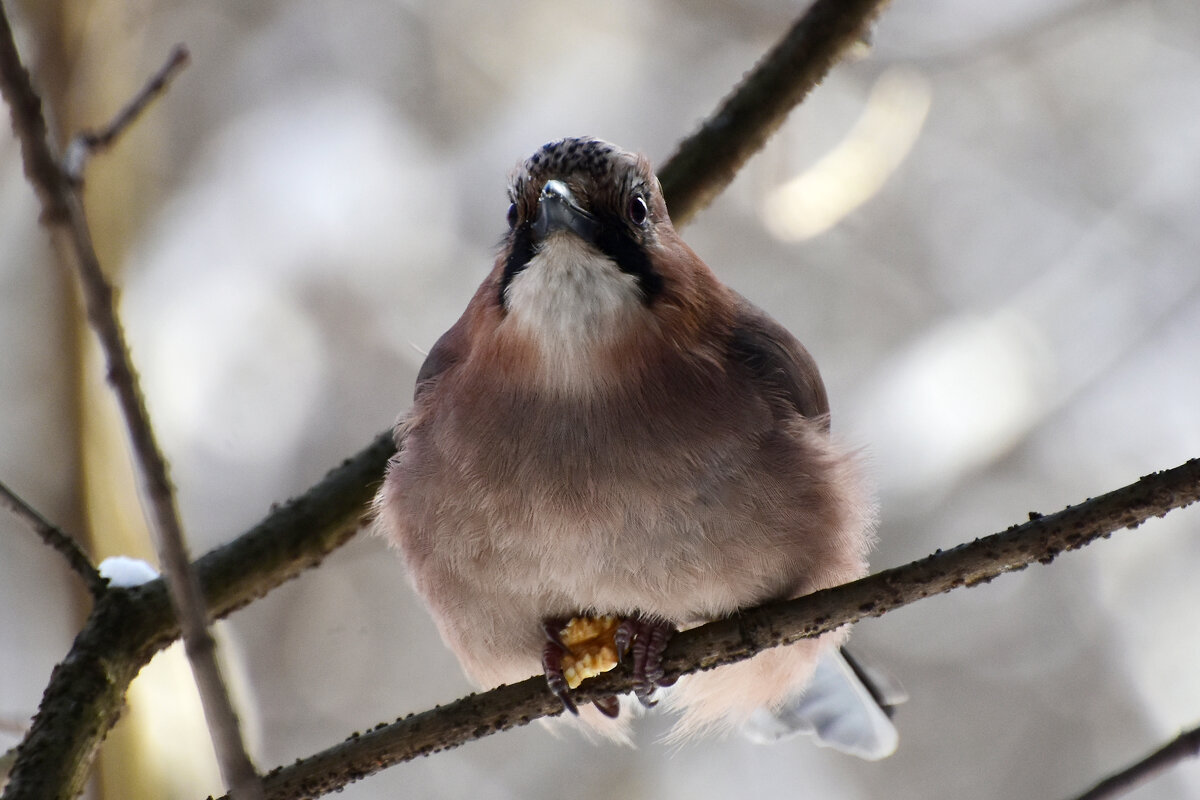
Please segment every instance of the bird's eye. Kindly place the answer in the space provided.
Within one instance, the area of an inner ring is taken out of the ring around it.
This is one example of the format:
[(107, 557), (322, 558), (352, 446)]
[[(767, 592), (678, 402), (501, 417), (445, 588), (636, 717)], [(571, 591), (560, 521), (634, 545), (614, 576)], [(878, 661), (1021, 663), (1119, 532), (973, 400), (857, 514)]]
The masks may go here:
[(516, 227), (518, 220), (518, 210), (515, 203), (509, 206), (507, 213), (507, 222), (510, 228), (511, 229)]
[(629, 202), (627, 211), (629, 220), (634, 224), (640, 226), (645, 223), (648, 215), (648, 209), (645, 200), (639, 195), (634, 195)]

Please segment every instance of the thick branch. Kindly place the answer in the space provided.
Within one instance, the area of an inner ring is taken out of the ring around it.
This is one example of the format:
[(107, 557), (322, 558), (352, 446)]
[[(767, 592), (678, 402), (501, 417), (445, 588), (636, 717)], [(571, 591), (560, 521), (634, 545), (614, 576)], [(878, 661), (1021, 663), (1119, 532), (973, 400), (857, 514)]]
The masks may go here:
[(674, 223), (679, 227), (705, 207), (730, 183), (747, 160), (762, 147), (790, 113), (825, 76), (851, 46), (862, 39), (874, 18), (880, 13), (889, 0), (817, 0), (780, 41), (755, 67), (696, 132), (681, 142), (675, 154), (658, 173)]
[[(98, 744), (118, 716), (126, 685), (151, 655), (179, 635), (163, 605), (161, 581), (138, 590), (141, 625), (122, 628), (129, 633), (119, 647), (103, 635), (114, 618), (94, 611), (67, 660), (53, 676), (4, 797), (52, 798), (76, 796)], [(395, 446), (386, 433), (303, 497), (270, 516), (251, 532), (197, 562), (212, 614), (222, 616), (283, 583), (348, 539), (372, 493), (367, 487), (377, 481)], [(801, 29), (813, 34), (852, 27), (856, 33), (830, 51), (819, 42), (780, 51), (791, 54), (772, 67), (781, 56), (767, 57), (756, 71), (767, 75), (791, 69), (797, 75), (807, 75), (808, 86), (798, 93), (788, 80), (746, 80), (705, 127), (687, 141), (660, 171), (677, 226), (681, 226), (730, 181), (733, 172), (770, 134), (754, 135), (754, 124), (777, 127), (781, 112), (761, 115), (739, 111), (760, 104), (770, 108), (791, 107), (826, 72), (846, 42), (858, 36), (867, 16), (858, 0), (844, 3), (849, 24), (829, 26), (831, 3), (819, 0), (784, 42), (794, 40)], [(13, 110), (14, 128), (24, 143), (26, 173), (42, 198), (47, 220), (62, 220), (67, 211), (55, 205), (72, 183), (51, 154), (38, 99), (19, 60), (6, 19), (0, 16), (0, 87)], [(73, 674), (99, 668), (101, 662), (116, 665), (106, 674), (111, 683), (73, 683)], [(737, 134), (725, 140), (713, 134), (726, 120), (738, 120), (728, 127)], [(725, 155), (706, 159), (704, 147), (720, 147)], [(794, 98), (782, 103), (768, 96), (774, 91)]]
[[(179, 636), (162, 580), (131, 590), (109, 590), (98, 604), (64, 662), (56, 668), (31, 729), (21, 748), (5, 798), (69, 798), (79, 794), (98, 745), (118, 715), (128, 683), (153, 654)], [(682, 225), (729, 182), (739, 165), (766, 140), (786, 113), (825, 74), (845, 47), (859, 37), (869, 18), (883, 6), (882, 0), (818, 0), (780, 47), (755, 70), (768, 78), (748, 78), (699, 132), (684, 143), (660, 172), (677, 225)], [(352, 536), (395, 445), (385, 433), (303, 496), (272, 513), (251, 531), (200, 559), (195, 565), (212, 615), (220, 618), (314, 565)], [(412, 754), (456, 745), (470, 737), (447, 738), (440, 730), (456, 712), (459, 728), (473, 734), (508, 727), (556, 710), (539, 681), (529, 681), (408, 719), (408, 728), (426, 732), (405, 747)], [(34, 146), (23, 148), (26, 171), (43, 200), (46, 219), (55, 220), (67, 212), (54, 206), (62, 187), (48, 193), (44, 187), (69, 182), (46, 143), (39, 102), (19, 62), (6, 21), (0, 13), (0, 86), (13, 109), (14, 129)], [(277, 772), (271, 779), (273, 788), (286, 781), (319, 780), (321, 785), (336, 786), (329, 774), (338, 774), (342, 783), (375, 770), (357, 750), (351, 767), (337, 771)], [(668, 653), (668, 665), (677, 670), (690, 637), (719, 632), (732, 623), (717, 623), (681, 636)], [(385, 751), (389, 764), (402, 759), (390, 741), (381, 741), (372, 734), (357, 738)], [(596, 695), (620, 686), (621, 675), (609, 675), (584, 690)], [(1171, 507), (1183, 506), (1195, 499), (1195, 477), (1185, 480), (1191, 494), (1183, 490)], [(486, 701), (503, 710), (479, 718), (473, 703)], [(833, 36), (837, 41), (828, 46), (819, 40), (796, 46), (805, 37)], [(771, 638), (777, 628), (769, 628), (757, 638)], [(1161, 511), (1149, 510), (1130, 525)], [(397, 736), (391, 727), (376, 733)], [(755, 618), (749, 611), (739, 622)]]
[(1084, 793), (1073, 800), (1109, 800), (1129, 791), (1180, 761), (1200, 755), (1200, 726), (1180, 734), (1173, 740), (1144, 758), (1124, 769), (1106, 778)]
[[(128, 590), (110, 589), (97, 603), (65, 660), (55, 668), (29, 733), (21, 745), (4, 800), (68, 800), (77, 796), (82, 790), (96, 750), (118, 716), (128, 684), (153, 655), (176, 640), (180, 633), (162, 579)], [(230, 543), (207, 553), (195, 563), (213, 618), (224, 617), (316, 564), (355, 534), (394, 446), (389, 432), (330, 473), (304, 495), (272, 511), (266, 519)]]
[(60, 553), (69, 565), (84, 581), (93, 597), (99, 597), (106, 589), (107, 584), (90, 559), (75, 539), (47, 520), (5, 484), (0, 481), (0, 504), (10, 509), (13, 513), (21, 518), (42, 538), (45, 543)]
[[(794, 600), (769, 604), (676, 635), (663, 658), (667, 676), (676, 676), (745, 659), (765, 649), (816, 636), (867, 617), (878, 616), (925, 597), (986, 582), (1005, 573), (1021, 570), (1033, 563), (1049, 564), (1061, 552), (1077, 549), (1123, 528), (1131, 528), (1200, 499), (1200, 460), (1192, 460), (1176, 468), (1142, 478), (1138, 482), (1051, 515), (1032, 515), (1028, 522), (923, 559)], [(563, 710), (539, 676), (402, 719), (349, 739), (322, 752), (270, 772), (264, 779), (268, 798), (311, 797), (327, 793), (391, 765), (459, 745)], [(629, 691), (633, 681), (628, 669), (620, 669), (585, 683), (574, 693), (580, 702)]]
[[(27, 174), (39, 189), (44, 218), (64, 231), (82, 291), (88, 321), (98, 338), (107, 363), (107, 378), (117, 397), (137, 464), (159, 561), (182, 624), (183, 639), (223, 777), (239, 798), (261, 798), (261, 784), (245, 750), (236, 716), (216, 659), (216, 646), (208, 627), (209, 621), (200, 586), (193, 571), (167, 463), (152, 426), (115, 304), (114, 292), (99, 264), (77, 186), (59, 165), (51, 169), (44, 161), (54, 162), (38, 97), (20, 60), (2, 6), (0, 36), (0, 67), (4, 72), (3, 85), (12, 87), (11, 97), (25, 104), (20, 108), (13, 104), (14, 127), (26, 156)], [(114, 137), (163, 87), (182, 62), (178, 50), (166, 67), (108, 127)]]

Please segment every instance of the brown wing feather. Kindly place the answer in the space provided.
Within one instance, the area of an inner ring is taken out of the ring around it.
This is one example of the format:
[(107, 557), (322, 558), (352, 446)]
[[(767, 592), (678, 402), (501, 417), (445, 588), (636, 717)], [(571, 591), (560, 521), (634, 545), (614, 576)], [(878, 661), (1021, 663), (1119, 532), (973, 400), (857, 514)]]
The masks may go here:
[(465, 332), (463, 323), (461, 319), (440, 337), (429, 352), (419, 369), (414, 390), (414, 399), (418, 398), (444, 371), (459, 361), (462, 357), (465, 344)]
[(829, 407), (826, 391), (815, 362), (804, 346), (781, 325), (761, 310), (741, 297), (729, 342), (732, 357), (747, 366), (755, 380), (771, 395), (782, 399), (806, 418), (824, 418), (827, 428)]

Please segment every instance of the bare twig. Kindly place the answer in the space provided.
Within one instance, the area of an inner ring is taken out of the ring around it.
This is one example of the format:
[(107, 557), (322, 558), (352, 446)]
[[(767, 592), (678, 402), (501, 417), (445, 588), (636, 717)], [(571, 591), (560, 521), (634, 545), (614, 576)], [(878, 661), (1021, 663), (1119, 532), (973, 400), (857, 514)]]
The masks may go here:
[(181, 44), (175, 46), (167, 60), (155, 75), (145, 84), (140, 92), (105, 126), (99, 130), (80, 132), (69, 142), (63, 157), (63, 168), (70, 182), (77, 184), (82, 182), (87, 160), (90, 156), (107, 149), (141, 114), (153, 100), (165, 92), (172, 80), (189, 64), (190, 56), (186, 47)]
[(51, 152), (49, 135), (41, 109), (41, 100), (34, 89), (29, 75), (21, 61), (4, 7), (0, 4), (0, 92), (10, 107), (13, 130), (22, 144), (21, 149), (25, 174), (38, 194), (43, 207), (42, 221), (49, 223), (61, 222), (67, 216), (63, 199), (67, 189), (67, 178)]
[[(116, 657), (112, 639), (90, 638), (111, 623), (111, 618), (95, 610), (62, 670), (53, 677), (26, 743), (22, 762), (17, 763), (14, 797), (69, 797), (78, 792), (95, 750), (119, 712), (125, 684), (150, 654), (176, 636), (170, 620), (153, 601), (145, 601), (153, 612), (142, 628), (123, 626), (129, 636), (144, 635), (139, 641), (126, 640), (121, 673), (108, 672), (111, 684), (72, 679), (92, 675), (105, 657)], [(209, 596), (210, 608), (220, 616), (270, 590), (345, 541), (371, 493), (362, 488), (379, 475), (395, 448), (390, 436), (385, 433), (324, 482), (232, 544), (203, 558), (214, 567), (206, 580), (218, 584)], [(778, 125), (771, 116), (741, 115), (736, 109), (748, 106), (778, 107), (765, 96), (772, 91), (795, 92), (785, 81), (745, 81), (704, 128), (685, 143), (661, 171), (676, 223), (681, 226), (728, 182), (732, 173), (768, 135), (753, 136), (753, 124)], [(46, 221), (58, 221), (68, 216), (61, 199), (70, 195), (71, 180), (52, 156), (38, 98), (19, 60), (6, 19), (0, 13), (0, 86), (13, 109), (14, 128), (22, 142), (26, 173), (41, 197)], [(704, 158), (704, 146), (718, 146), (710, 132), (729, 116), (741, 120), (730, 128), (743, 138), (736, 157)], [(807, 52), (817, 68), (794, 61), (795, 75), (810, 75), (811, 87), (833, 61), (819, 41), (812, 49), (793, 48), (793, 56)], [(848, 16), (860, 19), (849, 23), (856, 31), (863, 27), (863, 12), (856, 0), (843, 3)], [(806, 18), (819, 11), (827, 17), (830, 4), (822, 0)], [(769, 73), (778, 56), (765, 59), (758, 72)], [(239, 552), (237, 559), (223, 558), (225, 552)], [(278, 553), (286, 538), (286, 558)]]
[(1150, 779), (1178, 762), (1200, 755), (1200, 726), (1180, 734), (1170, 742), (1137, 762), (1106, 778), (1084, 793), (1078, 796), (1073, 800), (1109, 800), (1131, 790), (1141, 783)]
[[(65, 661), (55, 671), (16, 763), (5, 800), (75, 797), (81, 789), (98, 746), (118, 715), (128, 683), (153, 654), (180, 635), (162, 580), (131, 589), (109, 592), (98, 602)], [(256, 528), (198, 560), (196, 566), (213, 617), (223, 617), (316, 563), (351, 537), (394, 446), (387, 432), (303, 496), (272, 512)], [(783, 115), (743, 113), (740, 108), (779, 106), (768, 98), (750, 96), (762, 89), (749, 78), (698, 135), (687, 141), (661, 171), (675, 218), (681, 226), (726, 183), (755, 146), (761, 146)], [(431, 752), (557, 710), (542, 681), (533, 680), (425, 713), (351, 741), (363, 741), (390, 764), (402, 759), (401, 753)], [(973, 554), (992, 557), (993, 575), (1029, 564), (1000, 547), (987, 551), (977, 543), (909, 565), (911, 580), (929, 580), (928, 586), (911, 588), (894, 569), (841, 589), (851, 594), (815, 595), (797, 612), (810, 617), (800, 630), (885, 612), (907, 590), (922, 596), (988, 578), (985, 573), (944, 574), (944, 566)], [(1079, 528), (1046, 527), (1042, 534), (1069, 547), (1082, 546), (1096, 530), (1128, 526), (1194, 501), (1199, 493), (1196, 462), (1190, 463), (1126, 488), (1116, 500), (1097, 499), (1070, 510)], [(698, 663), (706, 668), (794, 634), (777, 621), (791, 612), (786, 608), (748, 612), (735, 621), (718, 622), (678, 637), (668, 655), (668, 666), (677, 672), (687, 667), (694, 646), (703, 650)], [(816, 24), (818, 8), (828, 23), (843, 8), (854, 34), (835, 24), (828, 29), (843, 42), (831, 51), (818, 42), (806, 53), (813, 60), (782, 68), (785, 76), (815, 75), (797, 98), (820, 79), (847, 41), (852, 42), (882, 2), (820, 0), (798, 25)], [(0, 18), (0, 82), (14, 109), (14, 127), (31, 130), (21, 140), (46, 141), (37, 95), (10, 76), (24, 73), (11, 45), (6, 21)], [(276, 771), (269, 780), (273, 797), (286, 785), (338, 786), (379, 769), (362, 750), (353, 750), (345, 767), (315, 756), (292, 771)], [(25, 148), (26, 170), (42, 198), (48, 220), (59, 194), (42, 188), (67, 178), (53, 158), (30, 158), (37, 145)], [(581, 697), (628, 689), (628, 675), (608, 674), (580, 689)], [(764, 83), (787, 96), (796, 91), (794, 80), (774, 80)], [(733, 646), (729, 650), (709, 651), (712, 642), (692, 639), (701, 635)], [(488, 699), (498, 705), (481, 717), (474, 703)], [(729, 127), (737, 144), (719, 141), (721, 127)], [(847, 616), (835, 618), (824, 604), (837, 602)], [(1033, 558), (1048, 561), (1056, 551), (1039, 550)], [(411, 735), (419, 737), (401, 747), (393, 740)], [(459, 734), (447, 738), (445, 728), (458, 724)], [(751, 129), (758, 123), (768, 132), (758, 136)], [(714, 158), (706, 158), (704, 147), (714, 147)], [(1057, 515), (1036, 522), (1048, 527)]]
[[(128, 684), (153, 655), (179, 638), (179, 626), (162, 579), (128, 589), (107, 592), (96, 604), (66, 659), (55, 668), (14, 769), (4, 800), (69, 800), (82, 792), (97, 748), (119, 715)], [(315, 565), (353, 536), (381, 477), (387, 458), (396, 450), (390, 430), (334, 470), (303, 495), (275, 509), (266, 518), (239, 537), (199, 558), (195, 563), (213, 618), (224, 617)]]
[(0, 503), (19, 517), (42, 538), (45, 543), (62, 554), (68, 564), (84, 581), (93, 597), (99, 597), (106, 589), (107, 584), (90, 559), (75, 539), (47, 520), (5, 484), (0, 481)]
[[(1123, 528), (1131, 528), (1200, 499), (1200, 460), (1192, 460), (1176, 468), (1142, 478), (1138, 482), (1048, 516), (1032, 515), (1028, 522), (911, 563), (791, 601), (772, 603), (676, 635), (664, 656), (664, 667), (669, 678), (745, 659), (765, 649), (813, 637), (865, 618), (878, 616), (915, 601), (960, 587), (977, 585), (1036, 563), (1048, 564), (1061, 552), (1077, 549)], [(350, 738), (322, 752), (270, 772), (264, 778), (268, 799), (311, 797), (337, 790), (348, 783), (400, 762), (443, 750), (562, 711), (561, 703), (548, 691), (543, 677), (468, 697)], [(633, 677), (626, 667), (586, 682), (574, 693), (579, 702), (630, 691)]]
[(678, 225), (685, 224), (729, 184), (745, 162), (764, 145), (791, 112), (824, 77), (850, 47), (863, 38), (873, 19), (880, 13), (889, 0), (816, 0), (784, 37), (755, 67), (695, 133), (683, 140), (670, 160), (658, 172), (673, 221)]
[[(58, 164), (49, 168), (43, 162), (54, 161), (38, 96), (21, 62), (4, 11), (0, 6), (0, 68), (6, 97), (18, 98), (22, 104), (12, 103), (13, 124), (25, 154), (29, 178), (39, 183), (39, 195), (43, 201), (43, 217), (65, 234), (79, 280), (89, 322), (99, 340), (107, 362), (107, 375), (124, 418), (139, 471), (151, 529), (172, 602), (180, 616), (185, 648), (199, 692), (223, 778), (238, 798), (261, 798), (261, 784), (242, 743), (238, 721), (221, 675), (202, 593), (191, 566), (166, 460), (156, 440), (116, 308), (113, 289), (99, 265), (77, 185)], [(115, 136), (157, 92), (152, 83), (107, 127)]]

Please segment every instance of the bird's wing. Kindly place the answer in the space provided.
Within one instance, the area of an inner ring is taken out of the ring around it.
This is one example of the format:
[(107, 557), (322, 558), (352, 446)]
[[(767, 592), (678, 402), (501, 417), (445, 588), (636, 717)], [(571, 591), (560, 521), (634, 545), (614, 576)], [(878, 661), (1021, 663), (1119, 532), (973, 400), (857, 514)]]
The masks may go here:
[(743, 298), (739, 298), (740, 302), (729, 342), (731, 355), (749, 369), (754, 379), (769, 395), (782, 399), (806, 418), (827, 418), (829, 407), (825, 388), (813, 358), (794, 336), (764, 312)]
[(461, 359), (466, 345), (463, 320), (461, 319), (439, 338), (427, 355), (418, 372), (414, 392), (414, 399), (419, 398), (424, 391), (430, 387), (436, 378)]

